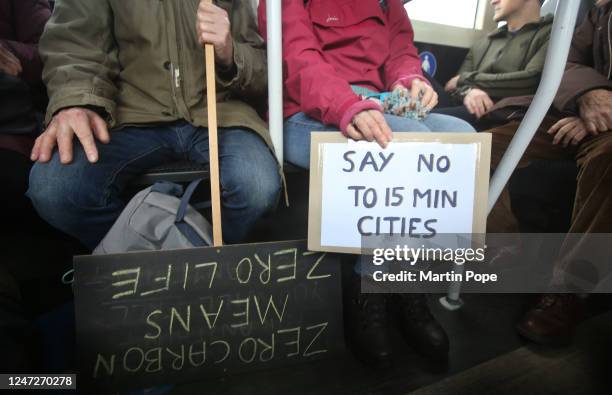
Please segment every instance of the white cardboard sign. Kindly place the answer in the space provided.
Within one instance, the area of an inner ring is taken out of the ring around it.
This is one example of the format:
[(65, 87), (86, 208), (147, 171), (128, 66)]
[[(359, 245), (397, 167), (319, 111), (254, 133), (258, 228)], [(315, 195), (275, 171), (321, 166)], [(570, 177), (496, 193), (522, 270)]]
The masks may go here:
[(484, 232), (486, 221), (486, 205), (489, 173), (491, 136), (485, 133), (475, 134), (440, 133), (396, 133), (394, 140), (385, 150), (375, 143), (349, 141), (337, 133), (313, 133), (312, 141), (309, 234), (309, 250), (360, 253), (363, 236), (391, 235), (417, 237), (454, 233), (464, 234)]

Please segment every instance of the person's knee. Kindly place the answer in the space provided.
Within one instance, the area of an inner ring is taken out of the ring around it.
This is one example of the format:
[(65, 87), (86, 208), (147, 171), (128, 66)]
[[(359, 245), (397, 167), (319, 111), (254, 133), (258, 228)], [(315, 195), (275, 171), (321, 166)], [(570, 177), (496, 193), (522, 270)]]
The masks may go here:
[(453, 131), (467, 133), (472, 133), (476, 132), (476, 129), (471, 124), (464, 120), (457, 118), (455, 118), (455, 120), (453, 124)]
[(408, 118), (400, 117), (388, 114), (385, 114), (385, 119), (388, 125), (393, 132), (429, 132), (430, 128), (425, 123), (414, 120)]
[(270, 211), (276, 206), (281, 188), (281, 178), (278, 164), (270, 150), (258, 136), (244, 135), (242, 143), (249, 148), (235, 155), (231, 155), (232, 159), (224, 161), (221, 167), (221, 174), (224, 192), (225, 204), (227, 208), (246, 209), (257, 216), (262, 215)]
[(66, 200), (65, 193), (59, 183), (51, 182), (51, 164), (46, 164), (36, 163), (32, 168), (29, 179), (29, 185), (27, 194), (40, 217), (53, 225), (57, 222), (57, 219), (61, 218), (61, 213), (65, 211)]
[(242, 172), (236, 173), (227, 178), (224, 187), (224, 196), (227, 198), (225, 203), (228, 208), (242, 208), (254, 213), (257, 217), (270, 211), (276, 206), (281, 188), (280, 173), (275, 169), (271, 172), (264, 173), (252, 167), (246, 166)]
[(309, 169), (310, 163), (310, 154), (311, 132), (315, 131), (320, 132), (326, 131), (333, 132), (338, 131), (338, 128), (330, 125), (325, 125), (317, 121), (303, 113), (296, 113), (284, 122), (284, 152), (285, 160), (303, 169)]
[(608, 139), (608, 140), (602, 143), (601, 145), (592, 147), (590, 151), (586, 153), (582, 167), (587, 171), (590, 167), (594, 168), (598, 168), (602, 166), (607, 167), (605, 168), (612, 167), (612, 140)]
[(27, 195), (41, 218), (60, 230), (66, 231), (74, 222), (79, 220), (80, 213), (83, 208), (100, 206), (103, 195), (93, 183), (93, 178), (83, 175), (83, 169), (70, 168), (78, 165), (61, 165), (55, 156), (50, 163), (36, 163), (31, 170)]
[(278, 197), (281, 190), (281, 177), (277, 163), (272, 154), (268, 151), (266, 156), (252, 166), (250, 170), (244, 173), (242, 182), (245, 188), (249, 207), (253, 210), (261, 214), (265, 214), (274, 209), (278, 201)]
[(280, 174), (277, 170), (274, 174), (269, 174), (265, 177), (261, 177), (257, 182), (252, 182), (250, 188), (252, 192), (249, 197), (249, 206), (262, 215), (271, 212), (277, 205), (281, 188)]
[(70, 200), (67, 195), (71, 192), (68, 188), (53, 175), (55, 171), (53, 162), (45, 164), (36, 163), (33, 167), (30, 173), (29, 186), (27, 194), (36, 210), (41, 217), (53, 225), (57, 225), (61, 218), (69, 214), (69, 204)]

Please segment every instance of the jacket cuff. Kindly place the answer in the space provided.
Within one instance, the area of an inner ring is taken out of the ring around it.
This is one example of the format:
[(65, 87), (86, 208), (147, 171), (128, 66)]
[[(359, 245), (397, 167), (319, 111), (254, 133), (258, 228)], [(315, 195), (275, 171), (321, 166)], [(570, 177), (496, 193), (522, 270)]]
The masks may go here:
[(558, 97), (562, 95), (558, 95), (553, 104), (556, 109), (562, 112), (579, 113), (579, 99), (590, 91), (595, 90), (601, 89), (612, 90), (612, 84), (608, 83), (609, 84), (590, 85), (579, 90), (575, 91), (575, 94), (568, 98), (562, 99)]
[(226, 89), (230, 89), (234, 87), (238, 84), (240, 79), (243, 74), (245, 65), (244, 53), (243, 52), (242, 45), (244, 45), (233, 40), (233, 63), (230, 68), (225, 70), (221, 69), (219, 65), (217, 65), (216, 82), (222, 87)]
[(400, 85), (404, 86), (405, 88), (410, 89), (412, 84), (413, 80), (418, 79), (427, 84), (428, 85), (432, 86), (431, 85), (427, 78), (421, 75), (417, 74), (412, 74), (410, 75), (402, 76), (397, 79), (389, 88), (393, 90), (395, 86)]
[(457, 88), (451, 95), (453, 97), (457, 99), (462, 101), (469, 92), (471, 90), (474, 88), (473, 86), (464, 84), (463, 86)]
[(351, 105), (344, 113), (339, 125), (343, 135), (347, 136), (347, 129), (352, 120), (357, 113), (367, 110), (377, 110), (383, 112), (382, 106), (376, 102), (372, 100), (361, 100)]
[(109, 129), (114, 127), (116, 124), (116, 105), (114, 101), (89, 93), (80, 91), (76, 92), (59, 93), (52, 97), (51, 98), (48, 106), (45, 119), (45, 125), (49, 124), (55, 114), (61, 110), (66, 108), (79, 107), (91, 108), (92, 107), (103, 109), (106, 114), (106, 118), (105, 120), (109, 126)]
[(471, 72), (464, 72), (459, 74), (459, 78), (457, 82), (457, 86), (459, 87), (462, 85), (469, 84), (470, 82), (473, 78), (478, 72), (479, 71), (473, 71)]

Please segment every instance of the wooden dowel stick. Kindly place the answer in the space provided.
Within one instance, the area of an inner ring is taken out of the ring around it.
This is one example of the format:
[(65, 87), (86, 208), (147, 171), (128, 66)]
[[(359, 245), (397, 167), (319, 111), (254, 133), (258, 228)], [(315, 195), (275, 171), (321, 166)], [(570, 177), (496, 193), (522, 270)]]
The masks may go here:
[(213, 243), (215, 247), (222, 246), (221, 199), (220, 185), (219, 164), (218, 139), (217, 118), (216, 88), (215, 71), (215, 56), (213, 44), (206, 44), (205, 49), (206, 77), (207, 105), (208, 117), (209, 153), (212, 209)]

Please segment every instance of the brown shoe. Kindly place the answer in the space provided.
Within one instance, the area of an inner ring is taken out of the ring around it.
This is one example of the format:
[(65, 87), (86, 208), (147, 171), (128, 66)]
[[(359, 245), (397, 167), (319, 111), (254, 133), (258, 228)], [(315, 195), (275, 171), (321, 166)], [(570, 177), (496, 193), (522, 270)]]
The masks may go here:
[(548, 294), (542, 296), (537, 304), (530, 310), (525, 315), (517, 324), (516, 328), (520, 335), (536, 343), (548, 345), (567, 345), (571, 342), (575, 328), (583, 316), (583, 308), (581, 300), (575, 294)]

